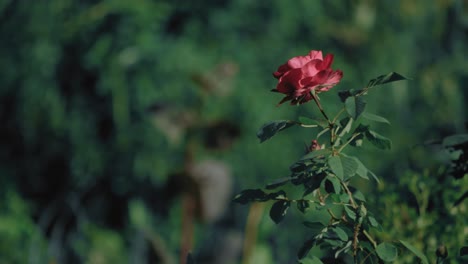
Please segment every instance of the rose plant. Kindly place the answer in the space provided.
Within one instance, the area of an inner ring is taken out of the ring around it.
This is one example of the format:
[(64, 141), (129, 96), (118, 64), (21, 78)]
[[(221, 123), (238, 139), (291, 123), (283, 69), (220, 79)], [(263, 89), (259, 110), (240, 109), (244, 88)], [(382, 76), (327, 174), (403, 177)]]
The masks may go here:
[[(331, 119), (320, 103), (319, 93), (327, 92), (340, 82), (343, 76), (342, 70), (332, 70), (333, 54), (322, 55), (322, 51), (311, 50), (308, 55), (293, 57), (280, 67), (272, 74), (278, 81), (276, 88), (271, 90), (285, 95), (278, 105), (288, 101), (293, 105), (299, 105), (313, 101), (322, 115), (323, 119), (301, 117), (299, 121), (289, 120), (278, 120), (267, 123), (258, 131), (257, 136), (261, 142), (269, 139), (279, 132), (293, 126), (318, 129), (306, 153), (290, 166), (290, 176), (278, 179), (262, 188), (244, 190), (234, 198), (235, 202), (241, 203), (274, 201), (268, 214), (275, 223), (280, 223), (293, 203), (303, 213), (314, 210), (326, 220), (304, 221), (304, 225), (309, 231), (309, 237), (298, 251), (297, 259), (303, 263), (322, 263), (320, 259), (314, 256), (308, 256), (310, 249), (317, 246), (324, 249), (331, 249), (335, 258), (348, 254), (353, 263), (379, 263), (383, 261), (394, 261), (399, 253), (394, 242), (379, 241), (371, 235), (370, 230), (381, 228), (375, 216), (365, 207), (366, 201), (364, 193), (350, 184), (351, 179), (358, 177), (368, 180), (372, 178), (379, 182), (379, 178), (363, 164), (358, 157), (346, 154), (345, 151), (349, 146), (360, 147), (365, 141), (381, 149), (390, 149), (391, 141), (370, 128), (372, 122), (390, 123), (386, 118), (366, 112), (366, 102), (364, 98), (375, 87), (388, 83), (408, 79), (394, 72), (371, 79), (364, 88), (338, 91), (338, 95), (343, 107)], [(427, 259), (422, 253), (405, 241), (398, 241), (399, 245), (406, 248), (424, 263), (428, 263)], [(301, 197), (290, 197), (282, 187), (287, 184), (300, 188)]]

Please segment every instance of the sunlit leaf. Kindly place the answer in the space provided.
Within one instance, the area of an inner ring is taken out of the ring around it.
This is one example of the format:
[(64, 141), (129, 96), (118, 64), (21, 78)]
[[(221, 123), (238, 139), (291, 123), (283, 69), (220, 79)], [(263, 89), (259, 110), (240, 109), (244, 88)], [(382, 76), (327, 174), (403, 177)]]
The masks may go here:
[(296, 122), (288, 120), (278, 120), (276, 121), (272, 121), (268, 123), (261, 127), (259, 131), (257, 132), (257, 136), (260, 140), (260, 142), (263, 142), (275, 135), (276, 133), (297, 124)]

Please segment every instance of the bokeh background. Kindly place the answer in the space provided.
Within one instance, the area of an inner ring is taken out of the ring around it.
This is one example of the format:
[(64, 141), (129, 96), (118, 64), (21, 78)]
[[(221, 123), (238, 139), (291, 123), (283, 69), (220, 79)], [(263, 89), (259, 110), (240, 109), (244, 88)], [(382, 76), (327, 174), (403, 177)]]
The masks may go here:
[[(309, 218), (293, 208), (278, 227), (268, 217), (268, 205), (241, 206), (230, 201), (241, 189), (261, 187), (274, 179), (289, 176), (288, 168), (304, 151), (305, 146), (316, 136), (316, 130), (292, 128), (261, 145), (255, 135), (261, 125), (273, 119), (296, 119), (300, 116), (320, 117), (313, 105), (276, 107), (282, 96), (269, 91), (277, 85), (271, 73), (291, 57), (306, 54), (313, 49), (335, 54), (333, 68), (343, 70), (344, 78), (340, 84), (320, 97), (327, 112), (336, 113), (341, 105), (336, 92), (343, 89), (360, 88), (371, 78), (394, 71), (413, 79), (384, 86), (367, 96), (369, 111), (387, 117), (392, 126), (381, 124), (375, 129), (393, 140), (393, 150), (382, 151), (366, 146), (359, 152), (366, 166), (382, 178), (382, 182), (356, 182), (368, 198), (368, 209), (376, 214), (384, 229), (375, 235), (382, 241), (408, 240), (434, 260), (436, 247), (445, 243), (452, 257), (467, 240), (467, 200), (454, 204), (468, 189), (467, 177), (454, 178), (446, 173), (448, 157), (436, 145), (423, 145), (457, 133), (466, 133), (468, 90), (468, 0), (403, 1), (349, 0), (338, 1), (162, 0), (121, 1), (61, 0), (37, 1), (1, 0), (0, 9), (0, 263), (181, 263), (188, 247), (197, 263), (295, 263), (297, 250), (308, 237), (301, 222)], [(402, 249), (400, 263), (414, 263), (413, 257)], [(326, 259), (328, 253), (317, 249), (313, 253)]]

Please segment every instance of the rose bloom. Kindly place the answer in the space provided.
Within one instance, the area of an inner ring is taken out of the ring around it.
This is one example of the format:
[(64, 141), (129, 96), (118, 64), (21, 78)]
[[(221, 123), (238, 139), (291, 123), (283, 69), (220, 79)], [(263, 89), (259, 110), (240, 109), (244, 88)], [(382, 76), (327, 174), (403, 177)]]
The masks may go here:
[(323, 59), (322, 51), (318, 51), (312, 50), (307, 56), (299, 56), (291, 58), (288, 62), (280, 66), (277, 71), (273, 73), (273, 76), (279, 80), (276, 89), (272, 90), (287, 95), (280, 101), (279, 105), (290, 100), (292, 105), (305, 103), (309, 101), (313, 98), (311, 94), (312, 90), (316, 93), (328, 91), (340, 81), (343, 75), (342, 70), (332, 70), (331, 65), (333, 61), (333, 54), (327, 54)]

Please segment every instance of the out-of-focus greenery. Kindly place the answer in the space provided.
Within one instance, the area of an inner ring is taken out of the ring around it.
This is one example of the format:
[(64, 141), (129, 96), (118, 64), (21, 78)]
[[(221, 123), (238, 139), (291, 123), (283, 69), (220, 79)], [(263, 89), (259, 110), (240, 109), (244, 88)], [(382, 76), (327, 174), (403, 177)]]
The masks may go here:
[[(153, 1), (149, 0), (127, 1), (114, 0), (94, 1), (53, 0), (47, 1), (5, 0), (0, 3), (0, 158), (0, 263), (175, 263), (178, 258), (181, 235), (181, 201), (170, 183), (186, 164), (187, 147), (194, 145), (193, 155), (196, 161), (215, 159), (229, 165), (234, 191), (264, 184), (276, 178), (288, 176), (288, 166), (301, 155), (312, 138), (307, 131), (292, 130), (260, 145), (254, 134), (262, 124), (273, 119), (294, 119), (302, 115), (320, 115), (311, 105), (274, 107), (282, 97), (268, 91), (277, 84), (271, 74), (290, 57), (305, 54), (314, 49), (335, 54), (334, 67), (344, 71), (342, 83), (320, 97), (328, 111), (338, 111), (338, 98), (333, 90), (359, 88), (376, 75), (396, 71), (414, 80), (385, 86), (369, 96), (368, 107), (391, 121), (392, 125), (379, 127), (394, 141), (392, 151), (382, 152), (369, 147), (365, 158), (369, 168), (384, 178), (384, 184), (368, 183), (369, 210), (381, 212), (380, 222), (385, 226), (380, 239), (410, 241), (432, 258), (438, 244), (446, 244), (452, 257), (466, 241), (467, 202), (453, 206), (454, 201), (467, 190), (466, 177), (458, 181), (444, 174), (443, 165), (433, 148), (423, 146), (424, 142), (464, 131), (468, 113), (468, 61), (468, 3), (462, 0), (402, 1), (351, 0), (345, 1), (249, 1), (245, 0)], [(302, 228), (294, 228), (301, 217), (293, 211), (278, 228), (266, 215), (261, 217), (252, 262), (290, 263), (295, 262), (296, 250), (307, 236)], [(202, 263), (214, 263), (223, 250), (211, 250), (213, 244), (242, 240), (248, 208), (229, 204), (223, 217), (209, 224), (200, 223), (195, 227), (194, 256)], [(203, 147), (200, 132), (218, 122), (231, 124), (238, 132), (232, 147), (213, 150)], [(226, 89), (225, 96), (202, 91), (214, 83), (214, 89)], [(240, 248), (233, 258), (236, 263), (241, 261)], [(401, 260), (411, 263), (410, 256)]]

